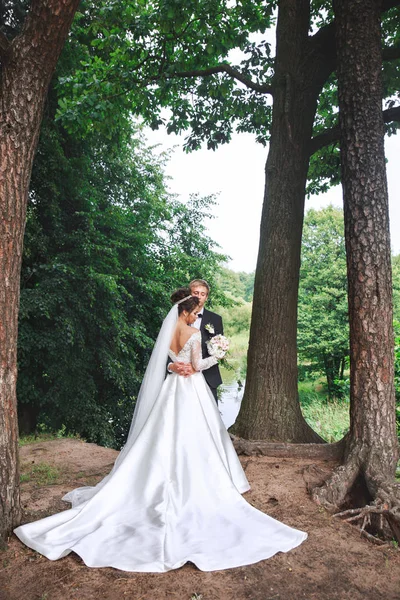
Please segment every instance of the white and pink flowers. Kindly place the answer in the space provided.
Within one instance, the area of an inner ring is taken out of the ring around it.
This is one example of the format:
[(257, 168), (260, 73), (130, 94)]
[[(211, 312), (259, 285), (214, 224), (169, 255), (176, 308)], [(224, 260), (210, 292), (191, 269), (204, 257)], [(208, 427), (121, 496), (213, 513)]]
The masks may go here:
[(206, 343), (208, 351), (211, 356), (215, 356), (216, 358), (221, 359), (225, 356), (229, 348), (229, 340), (223, 335), (220, 334), (213, 337), (209, 340)]

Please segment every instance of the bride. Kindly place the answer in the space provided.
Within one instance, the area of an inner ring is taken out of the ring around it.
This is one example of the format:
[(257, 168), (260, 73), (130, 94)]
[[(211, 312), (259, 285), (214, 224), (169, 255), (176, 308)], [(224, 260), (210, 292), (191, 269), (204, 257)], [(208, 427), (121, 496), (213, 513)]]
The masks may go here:
[[(110, 473), (95, 486), (75, 489), (62, 498), (72, 504), (71, 509), (19, 527), (14, 531), (23, 543), (52, 560), (60, 559), (73, 551), (90, 567), (114, 567), (125, 571), (146, 572), (163, 572), (180, 567), (190, 560), (202, 571), (211, 571), (251, 564), (296, 547), (306, 538), (307, 534), (287, 526), (259, 511), (246, 502), (242, 496), (250, 487), (221, 418), (214, 399), (201, 372), (218, 361), (215, 357), (201, 358), (201, 332), (189, 326), (196, 320), (199, 300), (183, 287), (172, 295), (173, 306), (163, 323), (148, 365), (139, 394), (128, 438)], [(188, 378), (171, 373), (165, 377), (167, 353), (173, 362), (191, 363), (196, 372)]]

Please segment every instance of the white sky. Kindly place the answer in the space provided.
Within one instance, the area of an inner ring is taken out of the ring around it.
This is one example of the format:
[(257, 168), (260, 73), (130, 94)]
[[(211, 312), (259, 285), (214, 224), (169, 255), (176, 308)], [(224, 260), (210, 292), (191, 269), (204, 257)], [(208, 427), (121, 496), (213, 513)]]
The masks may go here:
[[(260, 222), (264, 188), (264, 170), (268, 149), (255, 142), (255, 136), (248, 134), (236, 134), (230, 143), (214, 151), (205, 148), (189, 154), (184, 153), (182, 149), (183, 138), (166, 134), (165, 130), (157, 131), (146, 130), (146, 136), (150, 144), (160, 144), (160, 151), (177, 146), (165, 172), (171, 177), (170, 191), (179, 195), (183, 201), (192, 193), (198, 193), (202, 196), (219, 193), (214, 211), (215, 219), (208, 222), (209, 235), (220, 244), (222, 251), (231, 257), (228, 267), (236, 271), (251, 272), (255, 270), (258, 250)], [(389, 189), (389, 202), (392, 250), (394, 254), (400, 254), (400, 171), (399, 167), (400, 145), (400, 134), (386, 139), (387, 170)], [(337, 186), (325, 194), (306, 200), (306, 210), (311, 207), (318, 209), (331, 203), (342, 208), (342, 196), (341, 187)]]

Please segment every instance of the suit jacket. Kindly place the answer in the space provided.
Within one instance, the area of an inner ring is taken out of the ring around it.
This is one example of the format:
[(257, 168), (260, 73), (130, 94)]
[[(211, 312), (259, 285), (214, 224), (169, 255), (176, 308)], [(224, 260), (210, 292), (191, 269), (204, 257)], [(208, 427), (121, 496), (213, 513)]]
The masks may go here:
[[(223, 334), (223, 325), (221, 316), (204, 308), (200, 329), (202, 340), (202, 357), (205, 358), (210, 356), (209, 351), (208, 353), (206, 342), (214, 336), (214, 335)], [(222, 380), (218, 365), (214, 365), (208, 369), (202, 371), (208, 385), (212, 388), (217, 388), (222, 382)], [(210, 333), (206, 328), (209, 323), (214, 327), (214, 333)]]

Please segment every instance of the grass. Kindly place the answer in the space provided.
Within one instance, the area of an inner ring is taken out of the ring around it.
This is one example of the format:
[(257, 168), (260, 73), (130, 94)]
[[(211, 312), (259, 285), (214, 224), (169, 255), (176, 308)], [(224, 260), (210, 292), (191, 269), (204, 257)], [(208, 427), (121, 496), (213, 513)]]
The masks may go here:
[(239, 372), (243, 378), (245, 376), (248, 344), (249, 340), (248, 333), (247, 331), (236, 334), (228, 335), (230, 343), (229, 351), (227, 356), (227, 360), (228, 364), (232, 367), (232, 373)]
[(67, 434), (64, 425), (61, 429), (55, 432), (40, 431), (33, 434), (26, 435), (22, 435), (19, 440), (19, 446), (24, 446), (29, 444), (50, 441), (63, 438), (83, 439), (80, 436), (72, 434)]
[(28, 465), (26, 464), (21, 466), (21, 471), (20, 479), (21, 483), (26, 482), (32, 482), (39, 486), (53, 485), (59, 482), (61, 476), (61, 472), (58, 468), (43, 462), (32, 465)]
[(324, 439), (330, 443), (339, 441), (349, 429), (349, 403), (347, 399), (330, 401), (327, 400), (322, 380), (307, 380), (299, 383), (299, 398), (303, 414), (306, 420), (313, 429)]
[(54, 440), (59, 438), (58, 434), (52, 433), (40, 433), (38, 434), (34, 434), (24, 435), (20, 437), (19, 442), (19, 446), (24, 446), (29, 444), (42, 442)]

